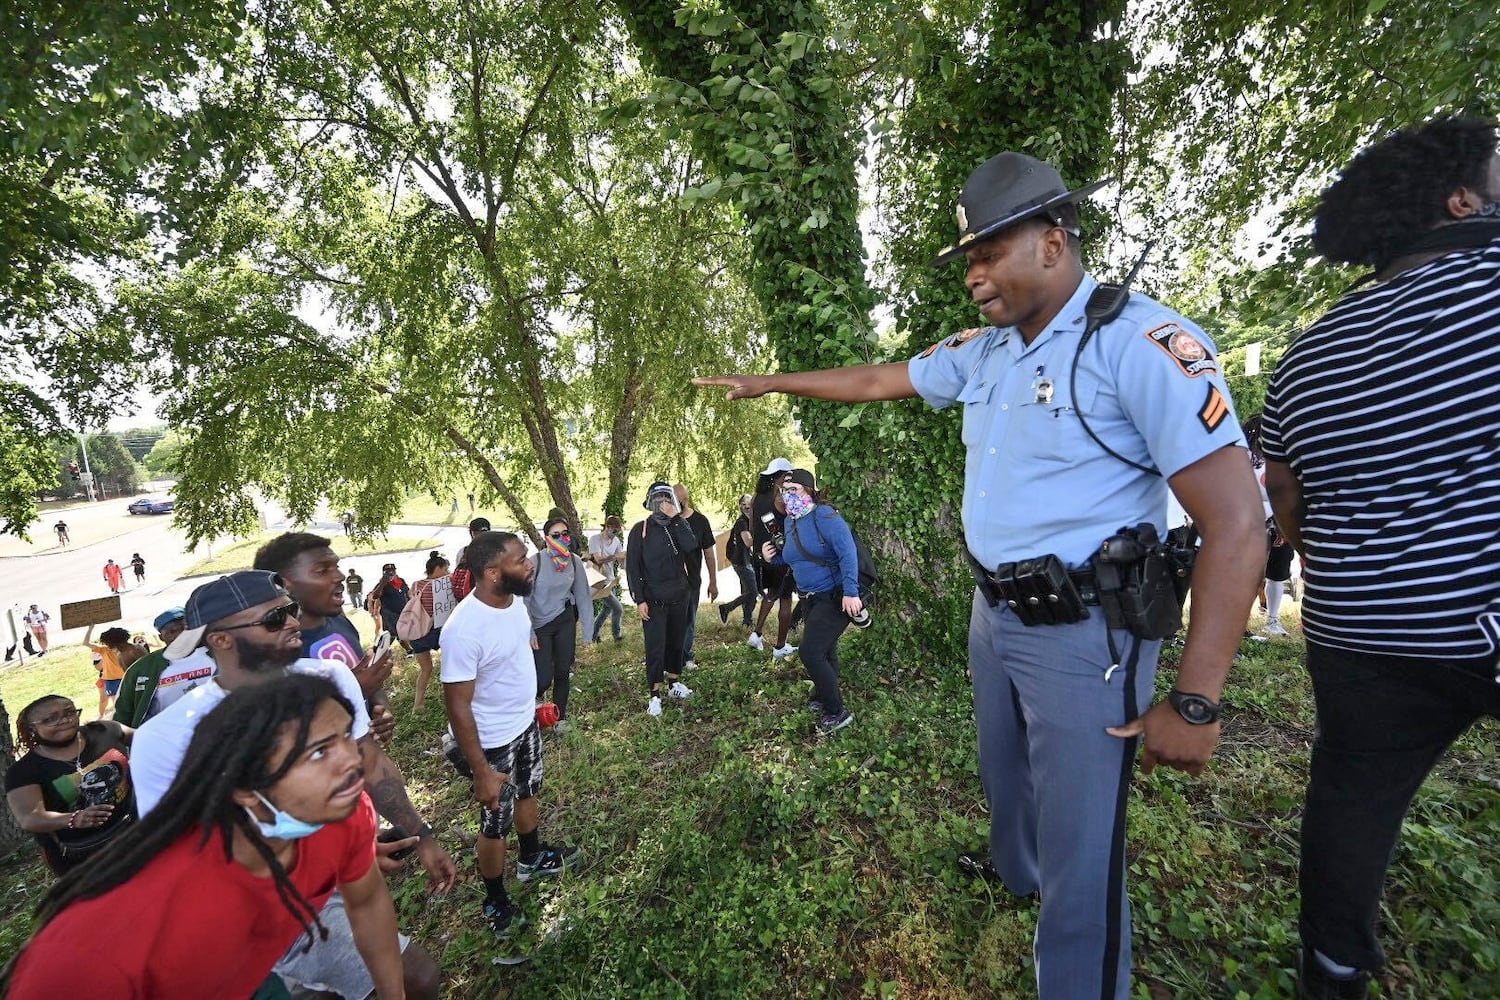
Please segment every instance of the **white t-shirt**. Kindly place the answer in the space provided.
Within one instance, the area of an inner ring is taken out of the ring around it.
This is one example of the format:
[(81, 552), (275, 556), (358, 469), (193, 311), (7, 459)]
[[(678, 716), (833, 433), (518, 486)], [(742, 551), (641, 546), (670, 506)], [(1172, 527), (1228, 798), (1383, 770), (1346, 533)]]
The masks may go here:
[(515, 597), (508, 608), (493, 608), (471, 593), (459, 602), (442, 631), (440, 646), (442, 654), (440, 676), (443, 683), (474, 682), (472, 710), (483, 748), (492, 750), (509, 744), (524, 732), (535, 718), (536, 669), (530, 644), (531, 622), (524, 600)]
[(23, 617), (25, 623), (32, 628), (44, 627), (51, 617), (45, 612), (38, 609), (35, 611), (28, 611)]
[(605, 562), (601, 571), (611, 585), (615, 584), (618, 565), (611, 558), (624, 551), (625, 546), (623, 540), (618, 533), (612, 538), (606, 538), (605, 533), (601, 532), (589, 538), (589, 550), (591, 554), (611, 561)]
[(162, 671), (153, 695), (148, 717), (154, 717), (174, 704), (190, 691), (210, 683), (216, 672), (216, 665), (205, 647), (199, 646), (189, 656), (177, 661), (168, 661), (166, 668)]
[[(152, 810), (168, 790), (179, 769), (197, 726), (204, 716), (229, 695), (218, 683), (208, 683), (190, 690), (162, 712), (148, 720), (137, 730), (131, 744), (130, 764), (135, 790), (138, 816), (143, 817)], [(332, 681), (354, 708), (352, 733), (357, 740), (369, 733), (369, 720), (363, 693), (349, 668), (338, 661), (305, 659), (294, 661), (289, 670), (293, 673), (324, 677)]]

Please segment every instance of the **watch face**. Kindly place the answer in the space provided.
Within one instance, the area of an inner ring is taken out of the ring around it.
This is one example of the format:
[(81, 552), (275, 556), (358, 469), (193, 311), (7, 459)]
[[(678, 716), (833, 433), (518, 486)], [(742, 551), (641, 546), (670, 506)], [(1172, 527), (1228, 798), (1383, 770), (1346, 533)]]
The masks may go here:
[(1205, 723), (1211, 720), (1212, 714), (1208, 706), (1198, 699), (1183, 699), (1180, 705), (1179, 711), (1188, 721), (1196, 723)]

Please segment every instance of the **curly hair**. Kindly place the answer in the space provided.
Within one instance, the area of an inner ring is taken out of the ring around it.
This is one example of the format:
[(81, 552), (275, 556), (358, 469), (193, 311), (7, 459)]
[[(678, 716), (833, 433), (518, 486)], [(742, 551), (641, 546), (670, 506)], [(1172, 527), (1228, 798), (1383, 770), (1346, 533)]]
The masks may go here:
[(1417, 236), (1450, 218), (1445, 201), (1459, 186), (1482, 192), (1487, 199), (1500, 198), (1500, 191), (1485, 191), (1488, 166), (1497, 149), (1496, 121), (1467, 117), (1447, 117), (1400, 131), (1359, 153), (1333, 184), (1324, 191), (1314, 217), (1312, 240), (1315, 251), (1331, 261), (1372, 266), (1379, 270), (1394, 261)]
[(253, 569), (273, 572), (284, 576), (299, 556), (306, 552), (330, 547), (330, 539), (306, 532), (289, 532), (276, 537), (257, 550), (253, 565)]
[(35, 725), (29, 720), (32, 713), (47, 703), (53, 701), (61, 701), (76, 709), (71, 698), (58, 694), (46, 694), (23, 707), (16, 717), (17, 745), (28, 751), (34, 749), (38, 741)]

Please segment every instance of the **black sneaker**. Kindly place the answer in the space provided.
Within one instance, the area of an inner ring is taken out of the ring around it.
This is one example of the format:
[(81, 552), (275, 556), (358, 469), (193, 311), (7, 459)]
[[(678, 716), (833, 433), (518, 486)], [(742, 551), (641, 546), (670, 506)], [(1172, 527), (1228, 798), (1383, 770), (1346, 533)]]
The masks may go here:
[(855, 720), (853, 715), (847, 708), (836, 714), (824, 714), (817, 723), (817, 730), (820, 735), (828, 736), (850, 725)]
[(729, 619), (730, 610), (727, 605), (721, 603), (718, 607), (718, 613), (721, 621), (721, 625), (727, 625), (728, 617)]
[(1310, 950), (1299, 949), (1298, 958), (1299, 970), (1297, 1000), (1365, 1000), (1369, 995), (1370, 976), (1362, 971), (1350, 978), (1335, 978), (1324, 969)]
[(582, 856), (581, 848), (569, 845), (559, 845), (553, 846), (544, 844), (539, 852), (528, 860), (518, 859), (516, 876), (519, 881), (525, 882), (535, 877), (560, 875), (567, 867), (576, 867)]
[(527, 920), (520, 906), (513, 900), (508, 901), (503, 907), (487, 899), (483, 905), (483, 912), (497, 938), (505, 939), (510, 937), (527, 924)]
[(993, 867), (989, 853), (984, 851), (962, 852), (958, 859), (958, 866), (960, 870), (971, 877), (982, 879), (988, 882), (1001, 883), (1001, 878)]

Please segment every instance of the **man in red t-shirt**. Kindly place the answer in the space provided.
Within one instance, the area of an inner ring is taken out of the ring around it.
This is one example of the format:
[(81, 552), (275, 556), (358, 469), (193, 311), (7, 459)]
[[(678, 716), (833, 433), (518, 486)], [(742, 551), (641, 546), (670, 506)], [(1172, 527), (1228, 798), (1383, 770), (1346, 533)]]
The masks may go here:
[[(38, 906), (39, 929), (15, 961), (7, 996), (20, 1000), (56, 997), (60, 983), (79, 996), (250, 996), (265, 981), (276, 962), (301, 936), (309, 943), (323, 931), (317, 913), (336, 888), (341, 892), (356, 943), (380, 997), (403, 997), (402, 962), (391, 898), (375, 861), (375, 815), (365, 791), (360, 753), (351, 734), (352, 709), (329, 681), (319, 676), (292, 675), (232, 692), (200, 722), (175, 781), (156, 809), (114, 841), (107, 852), (59, 882)], [(90, 942), (81, 961), (78, 943)]]

